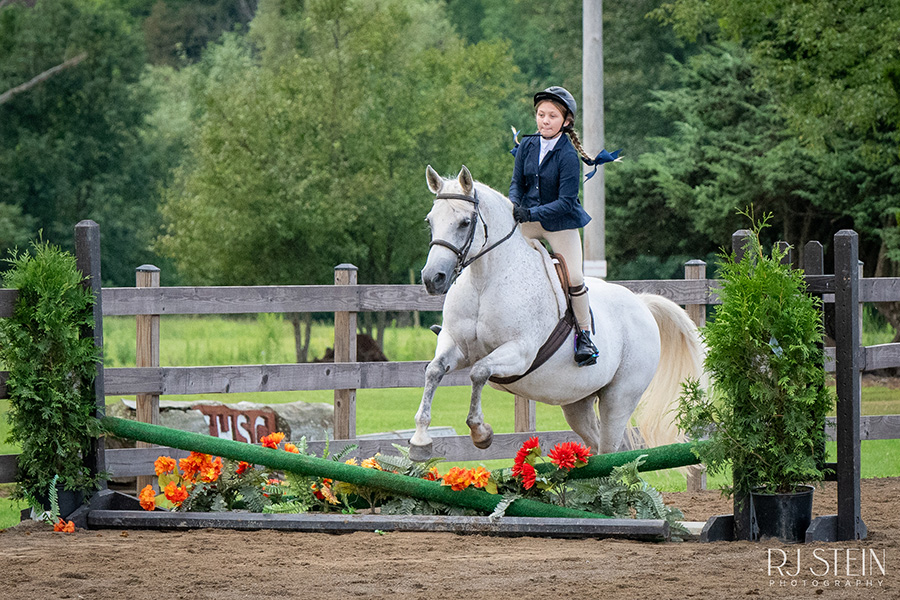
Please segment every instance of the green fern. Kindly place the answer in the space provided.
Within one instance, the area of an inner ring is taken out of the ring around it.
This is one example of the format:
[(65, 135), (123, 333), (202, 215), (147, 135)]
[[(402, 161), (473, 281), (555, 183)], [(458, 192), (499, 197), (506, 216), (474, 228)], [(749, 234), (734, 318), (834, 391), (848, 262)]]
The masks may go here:
[(490, 520), (494, 521), (504, 516), (507, 509), (515, 500), (521, 497), (519, 494), (504, 494), (492, 513), (489, 516)]
[(264, 510), (269, 503), (259, 487), (246, 486), (239, 489), (240, 495), (246, 509), (251, 512), (258, 513), (264, 512)]
[(57, 483), (60, 476), (55, 474), (49, 485), (48, 492), (48, 498), (50, 505), (50, 510), (48, 516), (50, 524), (55, 524), (59, 519), (60, 515), (58, 497)]
[(349, 444), (331, 458), (335, 461), (340, 462), (344, 461), (347, 456), (359, 448), (359, 444)]
[(295, 500), (288, 502), (268, 505), (263, 508), (262, 512), (266, 514), (297, 514), (306, 512), (310, 509), (304, 503), (298, 500)]

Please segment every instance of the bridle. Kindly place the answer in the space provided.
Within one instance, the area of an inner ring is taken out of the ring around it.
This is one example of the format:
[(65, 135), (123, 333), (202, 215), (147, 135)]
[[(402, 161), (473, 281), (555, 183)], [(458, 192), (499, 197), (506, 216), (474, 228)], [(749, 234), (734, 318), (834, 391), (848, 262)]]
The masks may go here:
[[(485, 248), (488, 240), (488, 228), (486, 222), (480, 212), (479, 202), (476, 190), (472, 196), (452, 193), (438, 193), (434, 200), (445, 199), (463, 200), (474, 205), (474, 215), (465, 241), (461, 248), (443, 239), (434, 239), (430, 242), (429, 247), (437, 245), (450, 249), (458, 257), (451, 282), (456, 280), (464, 268), (468, 266), (487, 253), (509, 239), (514, 233), (518, 224), (514, 224), (510, 232), (498, 241)], [(484, 242), (478, 253), (470, 258), (466, 258), (471, 248), (475, 236), (476, 224), (480, 219), (484, 234)]]

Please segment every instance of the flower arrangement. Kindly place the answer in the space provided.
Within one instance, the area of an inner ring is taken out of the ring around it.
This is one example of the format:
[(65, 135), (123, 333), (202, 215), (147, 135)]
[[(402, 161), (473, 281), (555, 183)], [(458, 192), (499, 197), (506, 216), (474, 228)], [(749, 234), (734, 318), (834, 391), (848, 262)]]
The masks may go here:
[[(501, 516), (512, 502), (522, 497), (619, 517), (661, 518), (669, 520), (676, 534), (681, 530), (674, 522), (682, 517), (681, 512), (664, 506), (660, 493), (640, 478), (637, 470), (641, 459), (618, 468), (606, 478), (574, 479), (568, 477), (572, 471), (586, 465), (592, 453), (589, 448), (575, 442), (558, 443), (545, 456), (536, 436), (526, 441), (518, 451), (512, 467), (491, 471), (480, 465), (473, 468), (452, 467), (441, 475), (436, 465), (445, 459), (435, 457), (421, 464), (408, 458), (409, 448), (394, 444), (399, 456), (377, 454), (361, 461), (345, 456), (358, 447), (352, 444), (332, 456), (327, 444), (322, 456), (360, 467), (390, 472), (437, 482), (456, 491), (472, 488), (504, 497), (492, 516)], [(245, 462), (228, 461), (193, 452), (189, 457), (178, 461), (162, 455), (155, 463), (161, 494), (148, 485), (140, 494), (141, 506), (148, 510), (160, 507), (176, 510), (224, 510), (239, 509), (269, 513), (336, 512), (353, 513), (363, 509), (377, 510), (384, 514), (429, 514), (470, 515), (474, 511), (427, 500), (393, 495), (385, 490), (292, 473), (267, 472)], [(282, 433), (273, 433), (260, 440), (265, 447), (311, 456), (304, 437), (296, 445), (285, 441)]]

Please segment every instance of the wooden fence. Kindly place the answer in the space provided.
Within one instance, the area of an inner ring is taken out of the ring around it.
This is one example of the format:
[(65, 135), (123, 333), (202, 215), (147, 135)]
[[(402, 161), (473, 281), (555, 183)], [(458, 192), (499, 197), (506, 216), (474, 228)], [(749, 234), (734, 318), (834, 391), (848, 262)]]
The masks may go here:
[[(104, 288), (97, 306), (97, 335), (102, 336), (102, 316), (136, 316), (137, 325), (137, 367), (99, 369), (99, 395), (138, 395), (138, 414), (146, 423), (157, 419), (159, 395), (185, 395), (305, 390), (335, 390), (334, 437), (360, 444), (359, 455), (393, 451), (388, 440), (357, 440), (355, 393), (358, 389), (423, 387), (425, 361), (358, 363), (355, 356), (356, 314), (362, 312), (397, 311), (440, 311), (444, 297), (428, 296), (421, 285), (358, 285), (355, 266), (339, 265), (335, 270), (335, 286), (159, 287), (158, 269), (145, 265), (137, 269), (137, 285), (133, 288)], [(185, 367), (159, 367), (159, 315), (207, 315), (306, 312), (335, 312), (335, 363)], [(806, 248), (804, 266), (810, 292), (822, 295), (825, 303), (835, 303), (839, 323), (847, 323), (859, 330), (859, 302), (900, 301), (900, 278), (859, 279), (853, 283), (858, 291), (857, 300), (834, 297), (846, 275), (825, 275), (821, 244), (812, 241)], [(538, 429), (532, 400), (515, 398), (515, 434), (496, 434), (489, 450), (476, 450), (468, 436), (435, 437), (435, 453), (452, 461), (512, 458), (520, 445)], [(617, 281), (632, 291), (659, 294), (685, 306), (697, 325), (705, 324), (706, 306), (718, 303), (715, 280), (706, 279), (706, 265), (701, 261), (687, 262), (684, 280)], [(826, 349), (826, 370), (833, 372), (842, 352), (851, 360), (847, 377), (859, 379), (860, 371), (900, 366), (900, 343), (861, 348), (857, 332), (854, 343), (840, 350)], [(160, 453), (159, 448), (106, 450), (106, 467), (114, 476), (145, 476), (153, 473), (152, 462)], [(900, 439), (900, 415), (860, 418), (856, 415), (858, 439)], [(11, 316), (17, 292), (13, 290), (0, 290), (0, 318)], [(0, 483), (14, 480), (14, 454), (0, 458)], [(469, 385), (467, 370), (448, 373), (441, 385)], [(573, 438), (573, 432), (541, 432), (547, 444)], [(0, 398), (6, 398), (5, 373), (0, 372)], [(839, 393), (858, 395), (858, 385), (843, 390), (839, 380)], [(99, 264), (82, 270), (99, 274)], [(89, 248), (79, 247), (79, 253), (92, 252)], [(90, 265), (91, 261), (82, 258), (81, 264)]]

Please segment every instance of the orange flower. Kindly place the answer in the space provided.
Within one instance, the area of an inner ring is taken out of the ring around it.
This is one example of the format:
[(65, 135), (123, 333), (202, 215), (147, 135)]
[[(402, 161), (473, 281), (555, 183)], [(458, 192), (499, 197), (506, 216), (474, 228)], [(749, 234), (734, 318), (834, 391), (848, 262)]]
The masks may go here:
[(139, 494), (140, 504), (142, 508), (149, 511), (153, 511), (156, 506), (155, 502), (156, 494), (152, 486), (148, 484)]
[(281, 432), (276, 432), (265, 436), (259, 440), (264, 447), (272, 448), (275, 449), (280, 442), (285, 438), (285, 434)]
[(432, 467), (424, 477), (425, 480), (434, 481), (440, 480), (441, 477), (438, 471), (437, 467)]
[(154, 462), (155, 474), (158, 476), (171, 473), (176, 469), (176, 463), (175, 459), (165, 456), (161, 456)]
[(443, 478), (443, 485), (450, 485), (452, 490), (459, 491), (464, 489), (473, 483), (472, 472), (468, 470), (457, 467), (452, 467), (448, 473)]
[(376, 453), (376, 455), (370, 458), (366, 459), (361, 462), (361, 466), (365, 468), (375, 469), (383, 472), (383, 469), (376, 459), (376, 457), (380, 455), (380, 453)]
[(223, 466), (221, 457), (216, 457), (216, 459), (208, 462), (203, 465), (200, 472), (201, 480), (210, 483), (217, 481), (221, 473), (221, 471)]
[(287, 443), (283, 446), (285, 451), (297, 454), (300, 452), (297, 446), (292, 443)]
[(354, 466), (359, 466), (359, 461), (355, 458), (350, 458), (345, 461), (345, 465), (346, 464)]
[(198, 475), (207, 463), (211, 461), (211, 455), (196, 452), (192, 452), (188, 457), (179, 461), (179, 466), (183, 474), (184, 479), (191, 482), (195, 481)]
[(477, 488), (484, 488), (489, 481), (491, 476), (490, 471), (486, 470), (483, 466), (479, 466), (472, 470), (471, 469), (472, 485)]
[(189, 495), (186, 486), (177, 486), (174, 481), (168, 484), (164, 491), (165, 497), (176, 506), (180, 506), (185, 501)]
[(251, 468), (251, 464), (241, 460), (235, 472), (236, 475), (241, 475)]
[(71, 521), (65, 522), (61, 517), (58, 522), (54, 526), (54, 531), (57, 532), (73, 533), (75, 529), (74, 522)]

